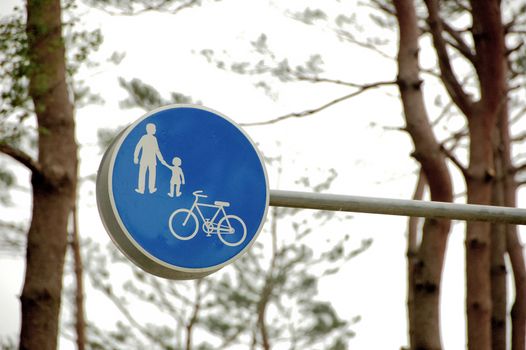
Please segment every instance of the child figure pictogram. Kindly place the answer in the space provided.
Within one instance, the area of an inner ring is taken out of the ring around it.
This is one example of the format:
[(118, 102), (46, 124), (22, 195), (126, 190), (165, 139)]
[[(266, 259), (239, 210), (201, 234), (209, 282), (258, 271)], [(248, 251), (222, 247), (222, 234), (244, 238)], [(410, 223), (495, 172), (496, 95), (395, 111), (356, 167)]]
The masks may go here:
[(185, 184), (185, 179), (183, 171), (181, 167), (182, 160), (178, 157), (174, 157), (172, 161), (172, 166), (165, 164), (172, 172), (172, 176), (170, 180), (170, 192), (167, 194), (171, 197), (175, 196), (174, 195), (174, 191), (175, 189), (175, 194), (178, 198), (181, 194), (180, 187)]

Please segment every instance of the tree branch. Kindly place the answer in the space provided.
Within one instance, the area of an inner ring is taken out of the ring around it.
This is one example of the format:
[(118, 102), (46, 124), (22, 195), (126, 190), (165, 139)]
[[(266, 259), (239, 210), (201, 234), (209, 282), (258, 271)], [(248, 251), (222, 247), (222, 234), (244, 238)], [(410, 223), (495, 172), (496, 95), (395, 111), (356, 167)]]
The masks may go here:
[(154, 338), (143, 325), (134, 318), (123, 300), (114, 294), (113, 290), (108, 286), (106, 286), (101, 289), (105, 295), (109, 298), (121, 313), (128, 321), (131, 326), (150, 339)]
[[(351, 82), (344, 81), (337, 79), (333, 79), (316, 76), (310, 76), (294, 73), (293, 73), (296, 79), (300, 81), (305, 81), (313, 83), (327, 83), (360, 89), (369, 88), (369, 85), (377, 85), (386, 83), (388, 82), (380, 82), (369, 84), (359, 84)], [(375, 86), (370, 86), (373, 87)]]
[(78, 350), (84, 350), (86, 347), (86, 330), (85, 309), (84, 305), (85, 301), (84, 290), (84, 269), (83, 262), (80, 250), (80, 239), (78, 213), (78, 206), (76, 202), (72, 210), (72, 217), (71, 215), (72, 224), (71, 239), (70, 246), (72, 250), (74, 270), (76, 288), (75, 293), (75, 331), (76, 335), (75, 339)]
[(194, 327), (198, 321), (201, 308), (202, 297), (200, 288), (203, 281), (204, 280), (200, 279), (195, 282), (194, 286), (195, 288), (195, 296), (192, 313), (186, 325), (186, 350), (192, 350), (192, 341), (193, 331)]
[(428, 10), (428, 23), (437, 55), (438, 58), (442, 81), (443, 81), (447, 91), (451, 98), (462, 111), (466, 115), (470, 115), (473, 104), (468, 95), (464, 91), (461, 85), (458, 81), (453, 71), (448, 53), (447, 52), (446, 43), (442, 34), (444, 28), (442, 19), (440, 18), (438, 10), (438, 0), (425, 0), (425, 3)]
[(526, 132), (522, 132), (522, 133), (514, 137), (513, 137), (511, 141), (514, 142), (521, 142), (525, 140), (526, 140)]
[(459, 32), (453, 28), (446, 22), (441, 22), (446, 32), (450, 35), (454, 42), (449, 42), (449, 44), (459, 51), (462, 55), (472, 63), (476, 60), (472, 50), (462, 37)]
[(27, 167), (31, 172), (38, 174), (42, 174), (41, 165), (34, 159), (29, 155), (21, 150), (10, 145), (2, 142), (0, 142), (0, 153), (3, 153), (11, 157), (19, 162), (23, 165)]
[(526, 163), (523, 163), (523, 164), (513, 167), (513, 169), (511, 169), (511, 172), (516, 174), (517, 173), (521, 172), (525, 170), (526, 170)]
[(517, 51), (521, 49), (522, 45), (523, 47), (525, 43), (522, 41), (510, 48), (506, 50), (506, 56), (508, 56), (512, 54), (512, 53)]
[(437, 126), (442, 119), (447, 116), (451, 109), (453, 105), (453, 104), (450, 100), (442, 110), (438, 117), (433, 121), (432, 120), (431, 126), (433, 127)]
[[(374, 1), (371, 1), (377, 8), (378, 9), (384, 12), (386, 15), (391, 16), (396, 16), (396, 11), (394, 7), (392, 7), (388, 6), (385, 2), (376, 0), (372, 0)], [(375, 7), (370, 6), (373, 8)]]
[(461, 171), (465, 178), (468, 178), (468, 171), (466, 167), (459, 161), (452, 152), (444, 147), (444, 145), (441, 145), (440, 148), (442, 152), (446, 155), (446, 157), (452, 161), (454, 165), (456, 165), (460, 171)]
[(301, 112), (290, 113), (276, 118), (264, 121), (251, 123), (240, 123), (241, 126), (256, 126), (272, 124), (288, 119), (293, 118), (302, 118), (319, 112), (343, 101), (356, 96), (370, 89), (379, 87), (384, 86), (392, 85), (396, 85), (396, 81), (387, 81), (383, 82), (368, 84), (361, 86), (358, 90), (333, 100), (318, 107), (311, 109), (305, 110)]
[(515, 115), (510, 117), (510, 119), (509, 124), (512, 125), (519, 121), (526, 113), (526, 106), (523, 106)]

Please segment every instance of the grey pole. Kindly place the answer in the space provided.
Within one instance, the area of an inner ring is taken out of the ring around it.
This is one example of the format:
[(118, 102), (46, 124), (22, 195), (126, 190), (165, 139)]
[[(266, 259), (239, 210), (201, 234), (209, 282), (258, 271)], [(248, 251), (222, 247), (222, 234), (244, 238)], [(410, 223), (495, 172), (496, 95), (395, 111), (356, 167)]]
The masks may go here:
[(270, 206), (298, 208), (353, 212), (408, 216), (434, 218), (442, 218), (471, 221), (482, 221), (526, 225), (526, 209), (482, 205), (462, 204), (413, 200), (392, 199), (316, 193), (286, 191), (280, 190), (270, 190)]

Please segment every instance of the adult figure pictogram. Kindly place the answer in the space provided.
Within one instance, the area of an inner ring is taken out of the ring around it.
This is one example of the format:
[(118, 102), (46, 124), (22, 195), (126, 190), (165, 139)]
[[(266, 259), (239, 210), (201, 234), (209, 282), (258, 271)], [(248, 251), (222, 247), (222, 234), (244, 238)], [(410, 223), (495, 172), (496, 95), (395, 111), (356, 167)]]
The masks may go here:
[[(135, 148), (134, 155), (134, 163), (140, 165), (138, 179), (138, 185), (135, 191), (141, 194), (144, 194), (146, 174), (148, 171), (148, 185), (149, 193), (153, 193), (157, 191), (156, 184), (156, 173), (157, 159), (159, 159), (163, 165), (168, 166), (163, 157), (160, 151), (156, 137), (154, 136), (156, 132), (156, 126), (152, 123), (148, 123), (146, 126), (146, 135), (142, 136)], [(140, 159), (138, 158), (140, 153)]]

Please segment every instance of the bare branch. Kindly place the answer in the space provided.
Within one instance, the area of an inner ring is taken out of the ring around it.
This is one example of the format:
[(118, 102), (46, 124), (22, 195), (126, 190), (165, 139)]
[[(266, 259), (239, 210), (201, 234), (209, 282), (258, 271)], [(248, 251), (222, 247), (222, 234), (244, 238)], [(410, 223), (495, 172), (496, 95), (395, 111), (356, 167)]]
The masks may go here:
[(465, 5), (462, 1), (456, 0), (454, 0), (455, 3), (457, 7), (463, 10), (464, 12), (469, 13), (471, 12), (471, 8), (470, 7)]
[[(394, 7), (391, 7), (389, 6), (385, 3), (381, 1), (375, 0), (370, 1), (376, 6), (376, 8), (377, 9), (381, 10), (383, 12), (387, 15), (391, 16), (395, 16), (396, 15), (396, 11)], [(375, 7), (373, 6), (370, 7), (374, 8), (375, 8)]]
[(472, 108), (472, 102), (458, 81), (453, 71), (448, 53), (447, 52), (446, 43), (442, 35), (443, 29), (443, 22), (439, 15), (437, 0), (424, 0), (429, 13), (428, 22), (432, 36), (438, 59), (441, 72), (441, 77), (448, 93), (457, 106), (463, 111), (465, 115), (469, 115)]
[(516, 114), (515, 116), (510, 117), (510, 119), (509, 124), (512, 125), (519, 121), (526, 113), (526, 106), (523, 106)]
[(273, 124), (287, 119), (294, 118), (302, 118), (319, 112), (341, 102), (354, 97), (370, 89), (379, 87), (384, 86), (392, 85), (396, 85), (396, 81), (387, 81), (383, 82), (368, 84), (361, 86), (358, 90), (333, 100), (318, 107), (311, 109), (305, 110), (301, 112), (290, 113), (276, 118), (264, 121), (251, 123), (241, 123), (240, 126), (256, 126)]
[(26, 153), (17, 148), (5, 143), (0, 142), (0, 153), (3, 153), (11, 157), (19, 162), (23, 165), (27, 167), (32, 173), (42, 174), (41, 165), (34, 159)]
[(407, 128), (406, 127), (396, 126), (382, 126), (382, 130), (388, 131), (392, 131), (405, 132), (403, 133), (408, 132)]
[(468, 171), (466, 167), (459, 161), (451, 151), (447, 149), (442, 145), (441, 144), (440, 148), (442, 152), (446, 155), (446, 157), (452, 161), (454, 165), (456, 165), (460, 171), (461, 171), (464, 176), (464, 177), (468, 178)]
[(526, 140), (526, 132), (522, 132), (522, 133), (512, 138), (512, 142), (521, 142), (525, 140)]
[(515, 46), (510, 48), (506, 50), (506, 55), (508, 56), (514, 52), (518, 51), (525, 43), (522, 41), (515, 45)]
[[(300, 81), (304, 81), (314, 83), (328, 83), (350, 87), (359, 89), (363, 89), (365, 87), (372, 84), (361, 84), (350, 82), (340, 80), (336, 79), (325, 78), (317, 76), (310, 76), (294, 73), (293, 73), (296, 79)], [(375, 85), (380, 83), (374, 83)]]
[(431, 124), (433, 127), (437, 126), (442, 119), (449, 113), (453, 105), (453, 103), (452, 102), (448, 102), (439, 115)]
[(450, 35), (454, 42), (449, 42), (449, 44), (459, 51), (463, 56), (471, 62), (474, 63), (475, 57), (471, 48), (465, 41), (460, 34), (460, 32), (453, 28), (446, 22), (441, 22), (446, 32)]
[(454, 143), (449, 149), (450, 153), (453, 149), (455, 149), (461, 139), (468, 136), (468, 132), (465, 128), (461, 130), (453, 133), (448, 137), (444, 139), (440, 144), (444, 146), (447, 142), (454, 141)]
[(427, 68), (421, 68), (420, 70), (421, 72), (431, 76), (440, 80), (441, 78), (440, 72), (439, 72), (432, 68), (431, 69)]
[(513, 174), (514, 173), (518, 173), (523, 171), (526, 170), (526, 163), (524, 163), (522, 164), (517, 166), (512, 169)]
[(194, 285), (195, 289), (195, 298), (194, 300), (192, 314), (186, 326), (186, 337), (187, 335), (186, 344), (186, 349), (192, 349), (192, 341), (193, 329), (198, 320), (200, 310), (201, 310), (202, 297), (201, 290), (201, 285), (203, 281), (202, 279), (196, 280)]

